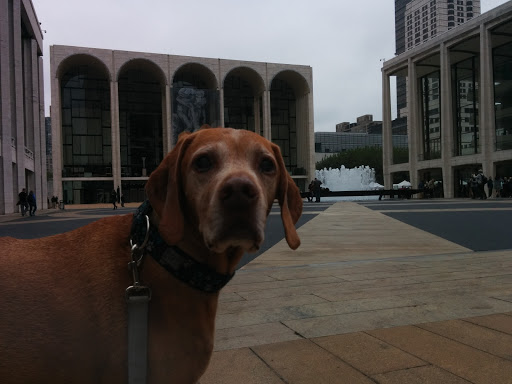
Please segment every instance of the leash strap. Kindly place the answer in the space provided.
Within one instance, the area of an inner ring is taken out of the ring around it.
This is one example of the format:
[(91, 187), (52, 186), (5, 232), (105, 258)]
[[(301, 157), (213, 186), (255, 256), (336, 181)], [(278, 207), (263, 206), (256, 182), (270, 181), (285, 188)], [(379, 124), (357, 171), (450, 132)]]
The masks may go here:
[(147, 351), (148, 329), (148, 306), (151, 296), (149, 289), (146, 287), (136, 286), (132, 286), (127, 289), (126, 295), (128, 311), (128, 384), (145, 384), (147, 377)]
[(128, 266), (132, 273), (133, 279), (133, 285), (126, 288), (126, 298), (128, 314), (128, 384), (145, 384), (147, 379), (147, 355), (148, 333), (148, 305), (151, 298), (151, 289), (140, 284), (139, 268), (143, 261), (145, 249), (149, 236), (149, 219), (146, 215), (146, 235), (142, 245), (132, 244), (131, 257), (132, 259)]

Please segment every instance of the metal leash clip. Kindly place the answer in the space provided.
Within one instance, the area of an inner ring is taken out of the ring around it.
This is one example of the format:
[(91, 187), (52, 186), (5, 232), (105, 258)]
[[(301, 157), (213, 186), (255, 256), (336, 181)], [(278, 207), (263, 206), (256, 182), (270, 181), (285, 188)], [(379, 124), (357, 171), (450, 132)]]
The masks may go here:
[(126, 301), (147, 301), (151, 300), (151, 289), (148, 287), (140, 284), (140, 280), (139, 269), (142, 264), (144, 256), (144, 250), (147, 244), (149, 237), (149, 229), (150, 227), (149, 218), (146, 214), (146, 234), (142, 245), (133, 244), (132, 239), (130, 239), (131, 251), (131, 260), (128, 264), (128, 268), (132, 271), (133, 284), (126, 289)]

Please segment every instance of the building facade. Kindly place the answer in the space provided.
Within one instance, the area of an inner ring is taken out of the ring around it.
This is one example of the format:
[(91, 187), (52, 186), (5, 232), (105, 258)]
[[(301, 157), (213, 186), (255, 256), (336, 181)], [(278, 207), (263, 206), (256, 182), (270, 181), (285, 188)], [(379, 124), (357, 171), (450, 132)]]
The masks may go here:
[[(383, 82), (383, 146), (384, 180), (387, 188), (392, 185), (394, 173), (407, 171), (414, 186), (421, 180), (433, 178), (443, 182), (444, 197), (464, 197), (464, 186), (471, 174), (483, 168), (484, 174), (493, 178), (512, 176), (512, 57), (512, 2), (508, 2), (418, 46), (384, 63), (382, 70)], [(392, 142), (390, 88), (391, 76), (407, 77), (407, 90), (409, 162), (398, 164), (394, 162), (392, 154)]]
[(110, 193), (118, 188), (128, 202), (144, 200), (144, 185), (150, 174), (175, 144), (180, 132), (196, 130), (205, 123), (214, 127), (223, 126), (254, 131), (280, 146), (288, 170), (301, 190), (305, 190), (307, 180), (314, 176), (313, 95), (312, 67), (306, 66), (227, 60), (64, 46), (51, 46), (53, 181), (54, 193), (68, 204), (110, 202)]
[[(395, 54), (398, 55), (423, 43), (433, 38), (438, 35), (466, 22), (479, 15), (480, 15), (480, 0), (395, 0)], [(407, 106), (407, 89), (406, 78), (402, 77), (397, 77), (397, 118), (407, 118), (408, 113)]]
[[(382, 147), (383, 140), (381, 134), (354, 133), (342, 132), (315, 132), (315, 160), (317, 162), (329, 156), (349, 150), (358, 148), (371, 147)], [(408, 139), (407, 135), (392, 135), (392, 142), (394, 147), (399, 148), (408, 148)]]
[(45, 135), (42, 48), (42, 32), (32, 2), (28, 0), (0, 0), (0, 169), (0, 214), (17, 212), (18, 193), (24, 188), (34, 191), (38, 208), (46, 208), (47, 204), (46, 162)]

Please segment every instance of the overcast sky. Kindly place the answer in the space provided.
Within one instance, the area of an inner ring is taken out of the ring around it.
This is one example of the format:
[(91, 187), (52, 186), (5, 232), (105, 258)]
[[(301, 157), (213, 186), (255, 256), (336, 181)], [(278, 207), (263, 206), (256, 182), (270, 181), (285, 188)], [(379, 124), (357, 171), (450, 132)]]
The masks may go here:
[[(313, 67), (315, 131), (335, 131), (335, 124), (345, 121), (354, 122), (357, 117), (366, 114), (373, 114), (375, 120), (382, 120), (381, 74), (382, 60), (393, 58), (395, 50), (394, 23), (394, 0), (195, 0), (86, 0), (32, 0), (44, 33), (45, 99), (47, 110), (51, 102), (49, 71), (49, 45), (67, 45), (179, 55), (303, 65)], [(482, 13), (506, 2), (505, 0), (481, 0)]]

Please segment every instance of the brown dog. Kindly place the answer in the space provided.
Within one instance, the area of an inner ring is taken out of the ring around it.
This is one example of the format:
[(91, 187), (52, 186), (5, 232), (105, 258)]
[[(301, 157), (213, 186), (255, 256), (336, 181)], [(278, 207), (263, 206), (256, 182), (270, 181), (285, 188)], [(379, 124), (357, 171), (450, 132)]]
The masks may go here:
[[(130, 259), (130, 236), (133, 214), (106, 218), (71, 232), (34, 240), (0, 239), (0, 383), (127, 383), (127, 313), (124, 292), (134, 282), (126, 266)], [(169, 245), (174, 245), (193, 259), (221, 275), (231, 276), (244, 252), (257, 250), (263, 241), (265, 223), (274, 199), (278, 199), (287, 242), (293, 250), (301, 244), (294, 227), (302, 211), (302, 201), (298, 189), (286, 170), (278, 147), (253, 132), (223, 128), (212, 128), (181, 136), (176, 146), (151, 175), (145, 188), (153, 210), (149, 216), (156, 233)], [(152, 289), (152, 298), (149, 304), (148, 355), (148, 383), (195, 383), (206, 370), (212, 352), (218, 293), (204, 292), (173, 276), (152, 255), (145, 258), (142, 281)]]

